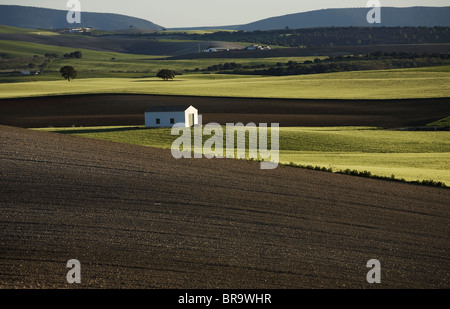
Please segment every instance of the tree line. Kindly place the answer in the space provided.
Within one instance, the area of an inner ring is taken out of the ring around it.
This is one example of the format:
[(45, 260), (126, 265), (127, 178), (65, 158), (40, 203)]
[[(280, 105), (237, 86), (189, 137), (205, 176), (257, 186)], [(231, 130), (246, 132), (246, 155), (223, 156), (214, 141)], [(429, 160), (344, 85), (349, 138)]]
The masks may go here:
[[(83, 55), (81, 51), (74, 51), (76, 52), (66, 53), (61, 57), (65, 59), (69, 59), (71, 58), (80, 59), (84, 56)], [(57, 53), (46, 53), (44, 56), (47, 58), (61, 58)]]
[[(367, 45), (386, 44), (414, 44), (437, 43), (448, 43), (450, 40), (450, 27), (328, 27), (326, 28), (290, 29), (263, 31), (237, 31), (233, 32), (223, 31), (201, 34), (179, 32), (181, 33), (172, 34), (178, 38), (192, 40), (221, 41), (254, 43), (268, 45), (274, 45), (292, 47), (318, 47), (341, 46)], [(163, 32), (152, 35), (155, 36), (168, 36)]]
[(410, 68), (444, 65), (450, 65), (450, 54), (430, 53), (411, 53), (399, 52), (385, 53), (380, 51), (363, 55), (349, 56), (333, 56), (323, 59), (317, 58), (313, 60), (307, 60), (301, 63), (295, 61), (279, 62), (273, 65), (262, 64), (250, 65), (244, 65), (233, 62), (209, 66), (208, 68), (203, 70), (197, 69), (194, 71), (215, 72), (222, 74), (257, 75), (282, 76), (293, 75), (316, 74), (336, 72), (355, 71), (366, 70), (387, 69)]

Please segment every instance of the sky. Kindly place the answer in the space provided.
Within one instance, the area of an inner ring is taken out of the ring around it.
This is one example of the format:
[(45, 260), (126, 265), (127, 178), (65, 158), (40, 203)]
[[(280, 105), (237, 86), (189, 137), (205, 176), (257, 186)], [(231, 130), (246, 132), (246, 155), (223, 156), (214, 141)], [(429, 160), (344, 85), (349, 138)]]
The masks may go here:
[[(328, 0), (317, 0), (311, 1), (291, 0), (177, 0), (78, 0), (81, 5), (81, 11), (92, 12), (117, 13), (142, 18), (167, 28), (211, 26), (221, 26), (245, 24), (266, 18), (289, 14), (329, 8), (360, 7), (366, 7), (368, 0), (348, 0), (344, 1)], [(0, 4), (31, 6), (67, 10), (67, 0), (0, 0)], [(382, 6), (399, 7), (422, 6), (450, 6), (450, 0), (379, 0)]]

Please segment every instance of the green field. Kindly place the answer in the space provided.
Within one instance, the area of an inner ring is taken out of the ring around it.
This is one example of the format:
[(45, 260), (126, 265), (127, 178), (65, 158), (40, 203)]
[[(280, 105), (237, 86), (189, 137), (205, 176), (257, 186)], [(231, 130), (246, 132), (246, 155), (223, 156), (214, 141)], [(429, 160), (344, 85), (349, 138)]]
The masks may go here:
[(112, 57), (116, 57), (121, 60), (142, 59), (143, 56), (110, 52), (102, 52), (89, 50), (80, 48), (76, 48), (53, 46), (34, 43), (18, 41), (4, 40), (0, 40), (0, 54), (5, 58), (28, 57), (39, 56), (43, 56), (47, 53), (55, 53), (61, 55), (78, 50), (83, 52), (83, 56), (87, 59), (94, 60), (109, 59)]
[[(39, 81), (55, 81), (62, 80), (58, 70), (63, 66), (70, 65), (76, 68), (80, 78), (99, 78), (103, 77), (107, 78), (119, 75), (124, 78), (136, 77), (153, 76), (148, 74), (149, 69), (142, 65), (147, 61), (158, 57), (154, 56), (138, 55), (110, 52), (103, 52), (95, 51), (79, 48), (79, 49), (64, 47), (52, 46), (26, 42), (4, 40), (0, 40), (0, 71), (23, 71), (29, 63), (33, 63), (34, 67), (30, 69), (31, 73), (40, 70), (44, 70), (40, 75), (24, 76), (16, 76), (6, 73), (0, 76), (0, 83), (5, 83)], [(81, 51), (83, 55), (83, 59), (63, 59), (62, 56), (75, 51)], [(49, 53), (56, 54), (61, 58), (55, 58), (49, 59), (44, 56)], [(46, 68), (42, 69), (41, 64), (50, 61)]]
[[(450, 132), (424, 132), (394, 131), (371, 128), (348, 127), (318, 128), (299, 128), (280, 128), (280, 163), (287, 165), (291, 163), (306, 166), (318, 166), (337, 172), (346, 170), (346, 169), (371, 172), (375, 176), (390, 177), (394, 175), (396, 179), (404, 179), (408, 181), (416, 181), (431, 180), (450, 184)], [(74, 135), (91, 138), (169, 149), (177, 136), (171, 136), (171, 129), (146, 129), (142, 127), (94, 127), (92, 128), (38, 129), (41, 130)], [(211, 136), (204, 136), (203, 140), (205, 141)]]
[(450, 127), (450, 117), (446, 117), (446, 118), (441, 119), (437, 121), (433, 122), (429, 124), (428, 125), (428, 126), (443, 127)]
[[(276, 77), (266, 76), (210, 74), (194, 73), (196, 69), (202, 70), (214, 65), (234, 62), (246, 66), (264, 65), (269, 66), (290, 61), (301, 63), (307, 60), (312, 60), (317, 57), (269, 58), (208, 59), (171, 60), (149, 55), (138, 55), (70, 48), (15, 41), (0, 40), (0, 74), (0, 98), (7, 98), (53, 95), (106, 93), (126, 93), (172, 95), (279, 98), (342, 99), (393, 99), (450, 97), (450, 66), (405, 69), (345, 72), (335, 73)], [(63, 80), (58, 72), (61, 66), (72, 65), (78, 72), (78, 78), (69, 83)], [(155, 78), (157, 72), (165, 67), (184, 74), (176, 77), (174, 81), (165, 82)], [(43, 63), (47, 63), (40, 75), (26, 76), (12, 76), (8, 72), (15, 70), (24, 70), (28, 64), (35, 68), (30, 71), (37, 71)], [(55, 53), (60, 57), (76, 50), (82, 51), (83, 59), (71, 59), (55, 58), (48, 61), (44, 54)], [(16, 31), (6, 27), (0, 27), (0, 32)], [(21, 29), (26, 32), (31, 30)]]
[[(152, 78), (160, 70), (166, 68), (179, 72), (187, 70), (206, 69), (210, 66), (229, 62), (233, 62), (244, 65), (256, 65), (260, 64), (273, 65), (281, 61), (288, 61), (284, 58), (257, 58), (217, 59), (199, 59), (179, 60), (161, 59), (163, 56), (152, 56), (106, 53), (91, 52), (81, 59), (59, 59), (54, 61), (48, 70), (53, 71), (57, 71), (61, 67), (67, 65), (73, 66), (79, 73), (79, 78), (89, 77), (89, 73), (101, 73), (108, 74), (109, 77), (116, 77), (121, 75), (116, 73), (130, 72), (137, 73), (151, 73)], [(308, 60), (313, 60), (317, 57), (294, 57), (294, 61), (302, 62)]]
[(333, 99), (386, 99), (429, 98), (450, 97), (450, 74), (447, 67), (438, 71), (410, 69), (375, 71), (365, 71), (323, 74), (281, 77), (248, 76), (209, 74), (197, 74), (177, 76), (174, 81), (165, 82), (155, 78), (99, 78), (74, 80), (70, 83), (64, 80), (54, 81), (46, 81), (0, 84), (0, 98), (29, 97), (35, 96), (81, 94), (106, 93), (126, 93), (172, 95), (211, 96), (236, 97)]
[(285, 164), (292, 162), (303, 165), (310, 165), (331, 168), (335, 171), (347, 169), (361, 171), (368, 171), (377, 176), (391, 177), (393, 175), (398, 179), (404, 179), (408, 181), (434, 180), (450, 184), (450, 132), (425, 132), (395, 131), (364, 128), (347, 128), (282, 128), (280, 133), (281, 147), (280, 161)]
[(5, 33), (24, 34), (29, 34), (46, 35), (48, 36), (59, 35), (59, 33), (50, 31), (47, 31), (32, 29), (19, 28), (10, 26), (0, 25), (0, 33)]
[[(0, 83), (7, 82), (62, 80), (58, 72), (61, 67), (69, 65), (74, 67), (78, 73), (78, 79), (95, 78), (105, 78), (154, 77), (159, 70), (169, 68), (178, 72), (193, 71), (197, 69), (206, 69), (210, 66), (230, 62), (234, 62), (246, 66), (262, 65), (271, 66), (279, 62), (286, 62), (290, 60), (300, 62), (308, 60), (313, 60), (318, 57), (268, 58), (206, 59), (170, 60), (165, 56), (143, 55), (88, 50), (80, 48), (73, 48), (53, 46), (19, 41), (0, 40), (0, 70), (24, 70), (28, 63), (35, 63), (35, 68), (31, 70), (37, 71), (42, 63), (46, 62), (45, 53), (57, 54), (60, 58), (53, 58), (41, 75), (28, 77), (20, 76), (0, 76)], [(82, 59), (63, 59), (62, 56), (77, 50), (83, 53)], [(178, 40), (166, 40), (167, 42), (176, 44)]]

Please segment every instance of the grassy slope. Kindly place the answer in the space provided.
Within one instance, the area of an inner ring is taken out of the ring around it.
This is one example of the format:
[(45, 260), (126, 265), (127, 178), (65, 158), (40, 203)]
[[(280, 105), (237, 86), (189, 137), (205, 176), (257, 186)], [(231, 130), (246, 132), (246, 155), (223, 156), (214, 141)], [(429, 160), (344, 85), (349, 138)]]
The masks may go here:
[[(91, 54), (85, 57), (81, 60), (74, 59), (66, 60), (57, 60), (48, 68), (51, 70), (56, 70), (65, 65), (70, 65), (75, 67), (81, 73), (80, 78), (84, 77), (85, 73), (89, 72), (104, 73), (113, 73), (118, 71), (125, 72), (151, 72), (155, 73), (164, 68), (169, 68), (176, 71), (193, 70), (197, 68), (206, 69), (210, 66), (230, 62), (239, 63), (243, 65), (250, 65), (261, 64), (272, 65), (280, 61), (288, 61), (284, 58), (255, 59), (251, 58), (233, 59), (203, 59), (181, 60), (156, 60), (154, 56), (140, 56), (134, 55), (134, 57), (126, 58), (120, 56), (108, 55), (95, 56)], [(300, 57), (292, 59), (298, 61), (313, 60), (314, 57)], [(121, 76), (116, 74), (108, 74), (112, 77)], [(112, 60), (113, 56), (117, 59)], [(154, 77), (156, 74), (152, 74)]]
[[(28, 77), (4, 77), (0, 78), (0, 82), (42, 81), (53, 80), (60, 80), (61, 78), (57, 73), (62, 66), (71, 65), (77, 70), (79, 79), (87, 78), (116, 77), (154, 77), (158, 71), (164, 68), (169, 68), (176, 71), (193, 70), (197, 68), (201, 69), (205, 69), (210, 66), (228, 62), (235, 62), (244, 65), (255, 65), (260, 64), (273, 65), (279, 62), (286, 62), (289, 60), (300, 62), (307, 60), (312, 60), (317, 57), (271, 58), (263, 59), (259, 58), (215, 59), (169, 60), (157, 60), (160, 56), (126, 54), (122, 53), (93, 51), (81, 48), (77, 49), (17, 41), (4, 40), (0, 40), (0, 56), (8, 60), (7, 62), (0, 61), (0, 69), (11, 69), (22, 70), (27, 63), (37, 61), (44, 62), (46, 53), (55, 53), (60, 56), (78, 50), (82, 51), (83, 55), (83, 59), (53, 59), (51, 64), (47, 68), (44, 74), (38, 76)], [(28, 34), (27, 29), (18, 29)], [(167, 42), (176, 43), (173, 39)], [(40, 57), (37, 60), (34, 56)]]
[(283, 128), (281, 132), (281, 163), (287, 163), (292, 162), (304, 165), (315, 165), (336, 170), (354, 169), (360, 171), (369, 171), (374, 175), (389, 177), (394, 174), (396, 178), (403, 178), (410, 181), (419, 180), (431, 180), (440, 181), (450, 184), (450, 132), (414, 132), (358, 129), (346, 128)]
[(446, 118), (441, 119), (437, 121), (433, 122), (429, 124), (428, 125), (428, 126), (445, 127), (450, 127), (450, 117), (446, 117)]
[[(389, 177), (394, 174), (397, 179), (404, 179), (408, 181), (434, 180), (450, 184), (450, 132), (420, 132), (388, 131), (369, 128), (358, 128), (344, 127), (342, 128), (280, 128), (280, 162), (284, 164), (293, 163), (331, 168), (335, 171), (348, 169), (362, 171), (370, 171), (373, 175)], [(171, 136), (170, 129), (156, 129), (148, 130), (141, 127), (98, 127), (94, 128), (39, 129), (50, 131), (126, 143), (170, 149), (175, 136)], [(204, 140), (210, 137), (206, 136)]]
[(50, 65), (46, 68), (45, 73), (37, 76), (8, 76), (0, 78), (0, 83), (5, 82), (11, 82), (50, 81), (61, 80), (61, 76), (57, 73), (62, 66), (69, 65), (74, 66), (81, 77), (111, 77), (110, 71), (127, 69), (131, 72), (121, 73), (120, 77), (142, 77), (142, 74), (136, 74), (135, 71), (142, 71), (142, 63), (156, 57), (152, 56), (137, 55), (109, 52), (101, 52), (84, 49), (78, 49), (45, 45), (33, 43), (4, 40), (0, 40), (0, 55), (6, 60), (0, 61), (0, 69), (10, 69), (23, 70), (29, 62), (34, 62), (37, 66), (32, 70), (36, 71), (45, 60), (44, 54), (49, 53), (55, 53), (61, 57), (65, 54), (73, 52), (77, 50), (81, 51), (83, 55), (83, 59), (53, 59)]
[(26, 34), (30, 34), (49, 35), (59, 35), (59, 33), (50, 31), (42, 31), (34, 29), (30, 29), (14, 27), (10, 26), (0, 25), (0, 33), (7, 33)]
[[(163, 82), (153, 78), (159, 69), (168, 68), (178, 71), (200, 69), (216, 64), (234, 62), (244, 65), (264, 64), (269, 65), (290, 60), (300, 62), (311, 59), (315, 57), (254, 59), (219, 59), (169, 60), (158, 60), (153, 56), (136, 55), (78, 49), (83, 52), (83, 59), (55, 59), (46, 70), (54, 73), (28, 77), (4, 77), (9, 81), (38, 81), (31, 83), (0, 84), (0, 98), (47, 95), (93, 93), (132, 93), (178, 95), (289, 98), (380, 99), (450, 97), (450, 66), (396, 70), (349, 72), (326, 74), (278, 77), (242, 76), (203, 74), (190, 74), (178, 77), (172, 82)], [(2, 40), (0, 44), (0, 54), (5, 58), (17, 58), (21, 67), (30, 60), (20, 59), (36, 55), (42, 58), (45, 53), (56, 53), (60, 55), (73, 52), (73, 48), (58, 47), (31, 43)], [(57, 72), (63, 65), (73, 65), (78, 72), (78, 79), (69, 84), (61, 79)], [(3, 31), (13, 31), (2, 27)], [(132, 77), (141, 79), (128, 79)]]
[[(161, 56), (142, 55), (137, 55), (120, 53), (95, 51), (79, 48), (83, 55), (83, 59), (56, 59), (50, 69), (55, 69), (65, 65), (72, 65), (80, 72), (110, 72), (116, 70), (145, 72), (152, 71), (167, 67), (176, 70), (193, 70), (197, 68), (205, 69), (212, 65), (230, 62), (239, 63), (243, 65), (253, 65), (260, 64), (273, 65), (279, 62), (286, 62), (289, 60), (300, 62), (307, 60), (313, 60), (318, 57), (272, 58), (252, 58), (220, 59), (203, 59), (181, 60), (155, 60), (155, 58), (161, 58)], [(47, 53), (55, 53), (61, 56), (67, 53), (74, 52), (75, 48), (61, 47), (32, 43), (6, 40), (0, 40), (0, 52), (5, 58), (24, 57), (43, 56)], [(168, 40), (168, 42), (173, 42), (173, 40)]]
[(47, 53), (55, 53), (61, 55), (72, 52), (76, 50), (82, 51), (85, 60), (108, 60), (113, 57), (117, 58), (119, 60), (138, 60), (144, 58), (151, 58), (155, 56), (148, 56), (109, 52), (104, 52), (96, 51), (80, 48), (74, 49), (76, 48), (54, 46), (20, 41), (4, 40), (0, 40), (0, 53), (4, 53), (8, 58), (21, 57), (32, 57), (35, 55), (42, 56)]
[(161, 81), (155, 78), (130, 79), (122, 78), (103, 78), (75, 80), (70, 83), (66, 81), (57, 81), (5, 84), (0, 84), (0, 98), (25, 97), (47, 95), (105, 93), (130, 93), (176, 95), (246, 97), (287, 98), (336, 99), (388, 99), (450, 97), (450, 74), (445, 67), (439, 71), (410, 69), (377, 71), (366, 71), (283, 77), (240, 76), (232, 75), (209, 75), (199, 74), (180, 76), (173, 81), (167, 82)]

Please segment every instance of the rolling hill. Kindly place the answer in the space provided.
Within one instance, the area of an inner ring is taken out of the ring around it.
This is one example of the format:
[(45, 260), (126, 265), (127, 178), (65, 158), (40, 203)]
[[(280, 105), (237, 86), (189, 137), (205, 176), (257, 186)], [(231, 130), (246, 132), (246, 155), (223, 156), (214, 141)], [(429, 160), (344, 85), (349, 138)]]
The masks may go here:
[[(0, 18), (1, 24), (16, 27), (36, 29), (62, 29), (73, 26), (66, 21), (67, 11), (33, 7), (29, 7), (10, 5), (0, 5)], [(151, 22), (143, 19), (118, 14), (102, 13), (98, 13), (82, 12), (81, 24), (73, 24), (77, 27), (91, 27), (97, 30), (119, 30), (133, 28), (157, 30), (163, 28)]]
[[(263, 30), (273, 30), (288, 28), (293, 29), (327, 27), (367, 26), (372, 25), (367, 22), (366, 18), (369, 8), (344, 8), (340, 9), (328, 9), (285, 15), (266, 19), (240, 26), (238, 30), (250, 31)], [(416, 7), (404, 8), (382, 7), (381, 12), (381, 24), (372, 24), (376, 26), (391, 27), (403, 27), (407, 26), (414, 27), (419, 27), (450, 26), (450, 7)]]

